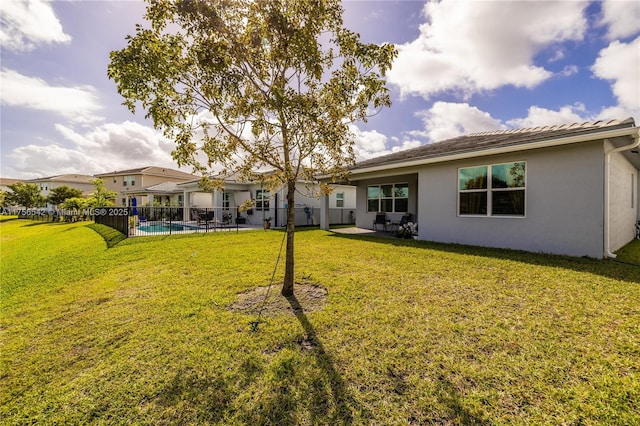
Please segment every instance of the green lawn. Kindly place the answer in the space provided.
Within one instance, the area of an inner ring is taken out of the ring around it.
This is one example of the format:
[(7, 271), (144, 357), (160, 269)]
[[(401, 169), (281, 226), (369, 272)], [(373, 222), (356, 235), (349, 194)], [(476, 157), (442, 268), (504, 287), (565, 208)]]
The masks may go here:
[[(109, 248), (103, 237), (85, 223), (51, 224), (19, 220), (0, 221), (1, 254), (0, 321), (1, 345), (0, 424), (237, 424), (256, 425), (551, 424), (640, 424), (640, 267), (629, 264), (639, 251), (637, 242), (625, 249), (625, 263), (426, 243), (418, 241), (339, 236), (319, 230), (306, 230), (295, 235), (298, 280), (322, 286), (328, 294), (323, 308), (315, 312), (266, 316), (256, 332), (249, 331), (257, 313), (229, 309), (240, 293), (269, 284), (283, 234), (277, 231), (223, 232), (185, 236), (130, 238)], [(284, 275), (281, 263), (276, 276)]]

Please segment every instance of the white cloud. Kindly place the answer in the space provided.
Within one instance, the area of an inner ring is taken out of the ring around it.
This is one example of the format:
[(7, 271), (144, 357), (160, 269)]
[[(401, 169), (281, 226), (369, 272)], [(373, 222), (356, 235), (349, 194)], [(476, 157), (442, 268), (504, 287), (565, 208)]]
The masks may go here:
[(71, 37), (65, 33), (49, 2), (37, 0), (24, 1), (16, 0), (5, 0), (0, 2), (0, 43), (4, 49), (12, 51), (29, 51), (35, 49), (38, 45), (56, 43), (67, 43), (71, 41)]
[(422, 142), (414, 138), (405, 139), (401, 141), (396, 137), (390, 138), (383, 134), (375, 130), (369, 131), (364, 131), (352, 124), (349, 129), (354, 135), (355, 144), (354, 149), (356, 156), (356, 161), (360, 161), (420, 146)]
[(615, 0), (606, 0), (601, 3), (602, 15), (600, 25), (608, 26), (607, 36), (609, 40), (614, 40), (618, 38), (623, 38), (632, 36), (640, 31), (640, 3), (636, 0), (627, 1)]
[(444, 0), (425, 4), (424, 12), (428, 21), (421, 26), (419, 38), (409, 43), (398, 46), (399, 54), (389, 74), (389, 82), (399, 86), (403, 95), (418, 94), (426, 98), (445, 91), (453, 91), (465, 97), (475, 93), (508, 85), (531, 88), (552, 76), (551, 72), (533, 63), (534, 56), (547, 48), (556, 53), (556, 58), (563, 54), (559, 49), (560, 43), (570, 40), (581, 40), (587, 28), (587, 22), (583, 14), (587, 1), (572, 1), (544, 2), (543, 6), (535, 2), (498, 1), (471, 1), (465, 2)]
[(99, 126), (88, 132), (81, 133), (65, 125), (55, 125), (58, 132), (70, 143), (70, 147), (63, 147), (58, 144), (42, 145), (28, 145), (17, 148), (9, 155), (11, 165), (3, 168), (3, 174), (8, 176), (31, 177), (46, 176), (67, 173), (95, 174), (105, 172), (152, 165), (179, 169), (169, 153), (174, 148), (174, 144), (149, 127), (129, 121), (121, 123), (109, 123)]
[[(618, 41), (611, 42), (609, 46), (600, 51), (599, 55), (591, 69), (596, 77), (607, 80), (611, 82), (612, 90), (618, 101), (617, 110), (625, 116), (635, 116), (637, 119), (640, 112), (640, 36), (628, 44)], [(625, 118), (618, 115), (616, 118)]]
[(0, 76), (2, 83), (0, 87), (0, 98), (2, 105), (13, 107), (19, 107), (44, 111), (60, 115), (73, 122), (80, 123), (90, 123), (103, 119), (95, 114), (101, 109), (95, 89), (90, 86), (76, 86), (72, 87), (54, 86), (39, 78), (25, 76), (15, 71), (7, 69), (2, 69)]
[(409, 140), (405, 140), (399, 145), (393, 146), (391, 149), (392, 152), (397, 152), (413, 148), (415, 148), (422, 145), (424, 143), (419, 140), (415, 139), (407, 139)]
[(562, 124), (568, 124), (595, 120), (588, 113), (583, 104), (578, 103), (574, 105), (568, 105), (561, 107), (558, 111), (551, 110), (536, 106), (531, 106), (528, 110), (528, 114), (525, 118), (520, 118), (507, 121), (507, 124), (512, 127), (522, 128), (526, 128)]
[(355, 125), (349, 125), (350, 130), (354, 135), (355, 144), (354, 148), (356, 156), (356, 160), (359, 161), (392, 152), (387, 147), (388, 140), (387, 136), (375, 130), (369, 131), (363, 131)]
[(505, 128), (499, 120), (495, 119), (489, 114), (478, 109), (466, 103), (451, 103), (438, 101), (430, 109), (416, 113), (423, 121), (425, 130), (417, 133), (432, 142), (440, 141), (471, 133), (497, 130)]

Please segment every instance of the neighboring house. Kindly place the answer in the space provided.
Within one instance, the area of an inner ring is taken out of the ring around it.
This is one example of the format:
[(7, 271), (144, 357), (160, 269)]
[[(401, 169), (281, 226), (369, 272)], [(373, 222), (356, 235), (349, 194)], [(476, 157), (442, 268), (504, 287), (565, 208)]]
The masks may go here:
[[(418, 238), (424, 240), (599, 258), (609, 256), (634, 238), (634, 226), (639, 217), (640, 128), (630, 119), (499, 131), (471, 134), (360, 162), (351, 169), (350, 181), (357, 186), (356, 227), (371, 228), (377, 212), (384, 211), (390, 220), (397, 221), (406, 212), (412, 213), (418, 225)], [(320, 227), (328, 230), (328, 222), (323, 220)]]
[(129, 198), (129, 205), (131, 205), (131, 199), (136, 197), (136, 205), (141, 206), (183, 207), (183, 190), (178, 186), (180, 182), (165, 182), (150, 186), (143, 188), (131, 188), (127, 195)]
[[(5, 192), (12, 192), (8, 185), (11, 185), (19, 182), (23, 181), (19, 179), (5, 178), (0, 178), (0, 191)], [(1, 204), (0, 207), (2, 207)]]
[(20, 179), (4, 178), (0, 178), (0, 191), (6, 192), (11, 190), (8, 186), (19, 182), (23, 182), (24, 181)]
[[(59, 175), (41, 178), (26, 180), (23, 181), (26, 183), (39, 185), (42, 196), (48, 197), (53, 189), (58, 187), (65, 186), (81, 190), (86, 197), (94, 188), (94, 186), (90, 181), (94, 179), (93, 176), (78, 174), (65, 174), (63, 175)], [(54, 209), (57, 207), (47, 203), (46, 208), (50, 210)]]
[[(176, 185), (184, 191), (184, 198), (185, 215), (189, 214), (190, 209), (205, 208), (213, 208), (231, 212), (234, 216), (238, 215), (244, 219), (245, 223), (252, 225), (261, 225), (264, 218), (271, 217), (274, 226), (284, 226), (286, 222), (286, 190), (283, 188), (273, 192), (269, 192), (259, 184), (231, 179), (224, 179), (224, 189), (211, 192), (203, 192), (199, 185), (199, 179)], [(297, 186), (296, 201), (296, 224), (319, 224), (319, 215), (320, 199), (317, 195), (319, 188), (318, 183), (311, 183), (299, 182)], [(328, 199), (331, 215), (331, 223), (353, 223), (356, 203), (355, 187), (348, 185), (336, 185)], [(253, 208), (246, 212), (237, 213), (237, 208), (246, 200), (253, 200)], [(189, 216), (184, 220), (191, 220)]]
[[(116, 171), (107, 173), (98, 174), (94, 176), (102, 179), (106, 189), (117, 193), (115, 203), (119, 206), (129, 206), (135, 196), (137, 205), (152, 205), (155, 199), (151, 196), (162, 196), (165, 198), (160, 198), (160, 204), (165, 205), (167, 200), (166, 196), (171, 194), (171, 192), (162, 193), (145, 191), (145, 189), (151, 189), (158, 184), (183, 182), (193, 180), (196, 176), (180, 171), (169, 168), (150, 166), (140, 168)], [(170, 197), (169, 202), (172, 202)]]

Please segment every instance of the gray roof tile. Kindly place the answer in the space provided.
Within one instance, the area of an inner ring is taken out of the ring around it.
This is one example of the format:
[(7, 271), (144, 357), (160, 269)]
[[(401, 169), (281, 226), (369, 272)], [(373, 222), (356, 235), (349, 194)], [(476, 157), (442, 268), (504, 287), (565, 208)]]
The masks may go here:
[(578, 123), (527, 128), (500, 130), (470, 134), (438, 142), (430, 143), (414, 148), (358, 162), (351, 170), (365, 169), (369, 167), (400, 163), (407, 161), (443, 157), (456, 154), (474, 153), (496, 148), (520, 145), (605, 130), (610, 130), (618, 128), (635, 127), (633, 117), (622, 120), (614, 120)]

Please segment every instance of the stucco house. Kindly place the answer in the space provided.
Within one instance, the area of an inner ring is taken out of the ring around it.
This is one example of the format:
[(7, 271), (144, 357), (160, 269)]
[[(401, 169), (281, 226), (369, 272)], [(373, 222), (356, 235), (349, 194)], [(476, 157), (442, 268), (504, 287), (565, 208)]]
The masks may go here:
[[(185, 212), (185, 221), (190, 220), (189, 214), (191, 210), (200, 208), (221, 210), (221, 214), (228, 213), (235, 217), (243, 217), (243, 222), (249, 225), (261, 225), (265, 218), (270, 217), (274, 226), (286, 226), (286, 195), (285, 188), (270, 192), (258, 183), (244, 181), (233, 178), (224, 178), (224, 188), (210, 192), (204, 192), (199, 185), (200, 179), (180, 183), (176, 185), (183, 193)], [(316, 225), (320, 223), (319, 210), (321, 201), (317, 194), (319, 187), (316, 182), (301, 182), (297, 184), (296, 203), (296, 225)], [(351, 223), (355, 222), (356, 188), (350, 185), (337, 185), (327, 199), (327, 203), (330, 213), (330, 223)], [(248, 200), (253, 200), (253, 208), (248, 211), (242, 212), (237, 211), (238, 207)]]
[[(95, 178), (89, 175), (77, 174), (64, 174), (62, 175), (58, 175), (26, 180), (23, 182), (36, 185), (40, 188), (40, 192), (44, 197), (48, 197), (53, 189), (64, 186), (81, 190), (86, 197), (94, 188), (94, 185), (90, 181)], [(51, 211), (57, 207), (48, 203), (47, 203), (46, 208)]]
[(177, 194), (174, 200), (171, 196), (174, 192), (164, 186), (156, 187), (157, 185), (169, 183), (178, 183), (193, 180), (196, 176), (181, 171), (163, 167), (151, 166), (141, 167), (141, 168), (122, 170), (99, 174), (94, 176), (102, 179), (106, 189), (117, 193), (115, 201), (116, 205), (121, 206), (129, 206), (132, 202), (132, 198), (136, 198), (137, 205), (151, 205), (158, 203), (162, 205), (179, 203)]
[[(597, 258), (609, 256), (634, 238), (635, 223), (639, 218), (640, 129), (632, 118), (616, 120), (498, 131), (471, 134), (359, 162), (351, 170), (350, 182), (357, 187), (356, 227), (371, 228), (377, 212), (384, 212), (390, 220), (397, 221), (405, 213), (411, 213), (418, 226), (418, 239), (438, 242), (455, 243)], [(321, 219), (321, 228), (329, 229), (328, 222)]]

